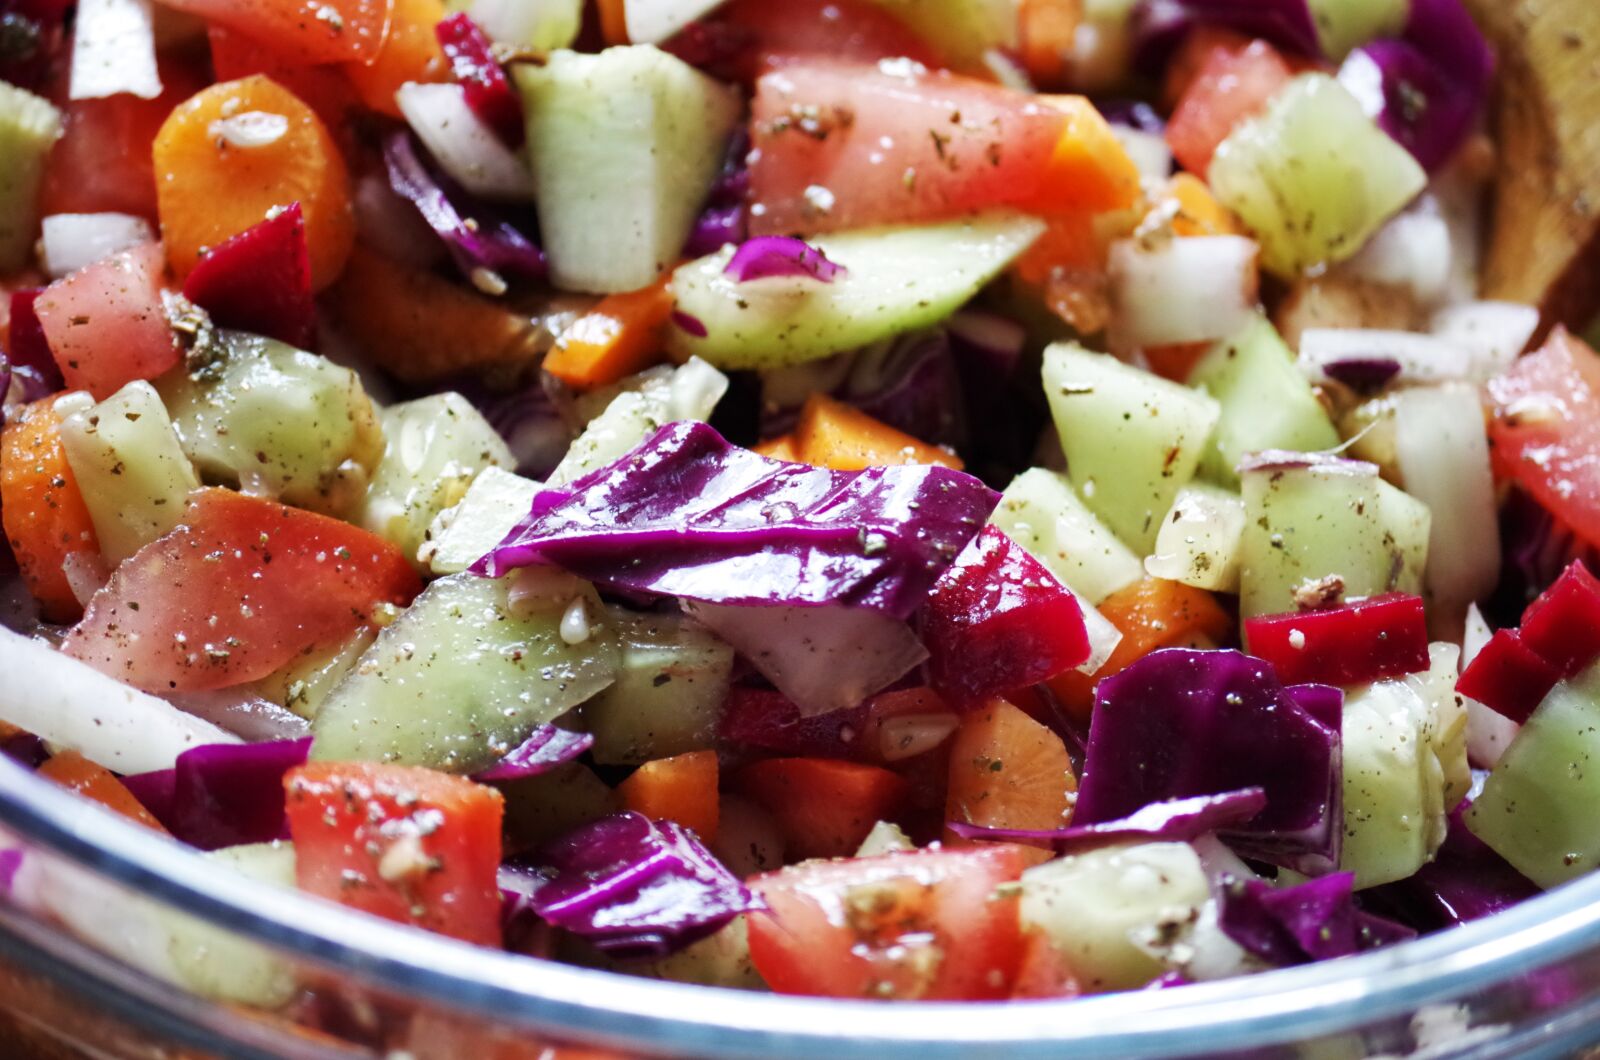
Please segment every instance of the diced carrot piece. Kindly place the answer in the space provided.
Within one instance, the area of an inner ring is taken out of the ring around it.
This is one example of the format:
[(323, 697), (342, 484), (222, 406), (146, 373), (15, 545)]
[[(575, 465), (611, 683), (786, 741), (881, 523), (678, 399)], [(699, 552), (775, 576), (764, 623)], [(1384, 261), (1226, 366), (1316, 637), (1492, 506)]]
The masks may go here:
[(1107, 121), (1086, 97), (1075, 95), (1040, 95), (1038, 99), (1063, 113), (1067, 119), (1048, 165), (1048, 174), (1038, 202), (1032, 205), (1047, 216), (1060, 212), (1121, 210), (1135, 205), (1141, 197), (1140, 172)]
[(337, 138), (347, 126), (353, 111), (360, 109), (361, 105), (351, 81), (345, 76), (342, 64), (332, 63), (309, 65), (291, 62), (247, 35), (212, 24), (207, 32), (215, 81), (232, 81), (258, 74), (265, 75), (291, 92), (314, 110), (326, 126)]
[(1048, 309), (1083, 335), (1091, 335), (1105, 329), (1111, 310), (1106, 267), (1111, 243), (1131, 232), (1143, 214), (1134, 209), (1104, 212), (1072, 211), (1057, 213), (1047, 219), (1048, 228), (1012, 268), (1012, 274), (1024, 283), (1038, 289), (1038, 296)]
[(68, 750), (55, 755), (41, 765), (37, 771), (40, 775), (101, 804), (137, 823), (159, 832), (167, 833), (161, 824), (109, 770), (85, 758), (76, 751)]
[(26, 406), (8, 420), (0, 437), (0, 521), (30, 592), (39, 602), (46, 620), (63, 623), (75, 621), (83, 612), (64, 570), (70, 556), (83, 554), (92, 559), (98, 556), (98, 538), (62, 445), (53, 397)]
[[(992, 827), (1045, 830), (1063, 827), (1068, 823), (1077, 782), (1065, 745), (1058, 735), (1006, 700), (995, 699), (984, 708), (964, 717), (953, 739), (949, 758), (946, 819)], [(946, 841), (956, 846), (971, 843), (947, 832)]]
[(425, 383), (460, 371), (528, 361), (534, 356), (535, 333), (529, 320), (492, 301), (432, 273), (396, 262), (365, 248), (356, 247), (340, 280), (323, 301), (350, 339), (380, 366), (405, 383)]
[(344, 64), (345, 73), (363, 102), (372, 109), (398, 118), (402, 116), (395, 99), (395, 92), (406, 82), (438, 82), (448, 79), (450, 72), (449, 63), (435, 34), (435, 26), (448, 14), (441, 0), (394, 0), (389, 30), (375, 58), (369, 62), (353, 62)]
[(1024, 67), (1036, 85), (1047, 86), (1063, 80), (1067, 73), (1067, 59), (1074, 51), (1076, 34), (1082, 19), (1082, 0), (1021, 0), (1018, 13), (1019, 21), (1020, 54)]
[(153, 142), (160, 217), (169, 264), (180, 277), (186, 275), (204, 250), (255, 225), (273, 207), (299, 201), (304, 213), (314, 286), (320, 290), (336, 280), (350, 252), (355, 232), (346, 166), (326, 127), (308, 105), (269, 78), (258, 75), (210, 86), (174, 110)]
[(639, 290), (607, 296), (565, 329), (543, 363), (545, 371), (573, 387), (584, 389), (610, 384), (665, 360), (662, 330), (670, 318), (674, 301), (668, 286), (670, 272), (655, 284)]
[(253, 38), (288, 62), (306, 64), (372, 60), (380, 50), (389, 26), (393, 0), (167, 0), (164, 4)]
[(857, 470), (877, 466), (931, 464), (960, 469), (964, 463), (955, 455), (887, 425), (865, 413), (820, 393), (813, 393), (806, 401), (792, 435), (794, 447), (800, 461), (837, 470)]
[(645, 762), (616, 789), (625, 809), (633, 810), (653, 819), (671, 820), (692, 830), (707, 844), (715, 840), (719, 821), (718, 770), (717, 753), (712, 750), (703, 750)]
[(873, 765), (818, 758), (782, 758), (751, 763), (732, 776), (731, 789), (755, 801), (772, 814), (784, 836), (786, 851), (795, 858), (842, 857), (853, 854), (878, 820), (894, 820), (905, 807), (910, 791), (908, 783), (896, 773)]
[(1152, 371), (1165, 378), (1184, 384), (1196, 365), (1210, 349), (1212, 344), (1208, 342), (1196, 342), (1143, 348), (1143, 353)]
[(1107, 597), (1097, 608), (1124, 636), (1105, 663), (1092, 677), (1073, 670), (1051, 679), (1047, 685), (1063, 706), (1084, 721), (1092, 713), (1094, 685), (1100, 680), (1119, 672), (1152, 651), (1177, 646), (1213, 646), (1225, 640), (1232, 630), (1232, 620), (1211, 593), (1173, 581), (1148, 577)]
[(1205, 183), (1192, 174), (1181, 171), (1171, 177), (1163, 189), (1158, 201), (1174, 200), (1178, 206), (1172, 221), (1173, 232), (1179, 236), (1244, 235), (1246, 231), (1239, 219), (1219, 203)]
[(792, 434), (785, 434), (760, 443), (752, 447), (752, 451), (769, 458), (792, 462), (802, 462)]
[(629, 43), (627, 31), (625, 0), (596, 0), (602, 38), (607, 45), (625, 45)]
[(1010, 996), (1012, 1000), (1035, 999), (1068, 998), (1079, 996), (1083, 990), (1072, 968), (1045, 932), (1036, 930), (1025, 935), (1024, 950)]

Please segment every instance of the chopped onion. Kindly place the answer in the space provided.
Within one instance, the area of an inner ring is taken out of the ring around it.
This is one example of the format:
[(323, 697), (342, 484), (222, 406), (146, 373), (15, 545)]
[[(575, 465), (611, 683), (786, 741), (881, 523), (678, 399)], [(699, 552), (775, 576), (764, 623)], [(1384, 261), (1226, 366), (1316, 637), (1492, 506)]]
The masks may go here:
[(1396, 381), (1411, 384), (1434, 384), (1470, 378), (1474, 361), (1466, 349), (1433, 336), (1403, 331), (1353, 328), (1309, 328), (1302, 333), (1299, 354), (1299, 364), (1308, 377), (1317, 382), (1337, 378), (1339, 363), (1391, 360), (1400, 365)]
[(156, 99), (163, 90), (157, 66), (151, 0), (80, 0), (75, 17), (69, 92), (70, 100), (98, 99), (127, 93), (145, 99)]
[(992, 312), (969, 308), (956, 312), (945, 323), (946, 331), (969, 345), (992, 355), (998, 360), (1010, 360), (1019, 357), (1026, 343), (1026, 329), (1014, 320)]
[(1501, 555), (1494, 486), (1477, 387), (1458, 383), (1403, 391), (1394, 396), (1395, 449), (1405, 491), (1426, 504), (1432, 515), (1425, 578), (1431, 617), (1457, 622), (1468, 604), (1491, 593), (1498, 582)]
[(940, 746), (959, 726), (959, 717), (951, 712), (928, 713), (900, 715), (887, 718), (881, 723), (879, 734), (880, 754), (887, 761), (896, 761), (921, 754)]
[(1112, 654), (1123, 637), (1123, 633), (1084, 598), (1075, 594), (1083, 618), (1090, 645), (1090, 656), (1076, 669), (1080, 672), (1092, 675), (1102, 667)]
[(1450, 228), (1444, 218), (1435, 213), (1414, 209), (1396, 216), (1379, 229), (1344, 267), (1353, 276), (1376, 283), (1408, 289), (1421, 306), (1436, 306), (1446, 295), (1453, 253)]
[(1518, 303), (1495, 301), (1474, 301), (1452, 305), (1438, 311), (1431, 320), (1429, 330), (1436, 338), (1469, 351), (1473, 362), (1472, 379), (1482, 382), (1510, 367), (1532, 339), (1539, 325), (1540, 314), (1536, 308)]
[(249, 685), (195, 692), (171, 693), (161, 697), (177, 708), (231, 732), (248, 742), (256, 742), (299, 739), (311, 735), (309, 722), (299, 715), (261, 696)]
[(465, 89), (459, 84), (407, 83), (396, 92), (396, 101), (408, 123), (442, 169), (471, 194), (501, 201), (532, 201), (534, 180), (528, 167), (467, 104)]
[[(1517, 722), (1471, 698), (1463, 697), (1468, 712), (1467, 731), (1467, 751), (1470, 766), (1480, 769), (1493, 769), (1521, 729)], [(1462, 643), (1461, 669), (1463, 672), (1491, 638), (1493, 632), (1475, 603), (1468, 606)]]
[(1235, 333), (1247, 323), (1257, 297), (1257, 243), (1239, 236), (1171, 238), (1153, 247), (1142, 246), (1139, 240), (1120, 240), (1112, 245), (1108, 267), (1113, 309), (1109, 338), (1114, 349), (1127, 353), (1142, 348), (1219, 340)]
[(1172, 174), (1173, 156), (1163, 136), (1120, 124), (1112, 124), (1111, 129), (1138, 170), (1143, 180), (1160, 182), (1165, 180)]
[(473, 19), (491, 39), (498, 42), (543, 53), (570, 46), (578, 35), (582, 18), (583, 0), (473, 0), (470, 11)]
[(1239, 495), (1201, 483), (1194, 483), (1180, 490), (1159, 529), (1154, 552), (1143, 561), (1148, 575), (1213, 591), (1238, 592), (1240, 570), (1239, 548), (1246, 522), (1244, 504)]
[(70, 213), (47, 216), (42, 221), (43, 260), (46, 271), (54, 278), (61, 278), (83, 267), (125, 250), (153, 241), (155, 234), (148, 222), (141, 217), (120, 213), (106, 212), (102, 213)]
[(720, 5), (724, 0), (622, 0), (627, 36), (631, 44), (654, 44), (665, 40)]
[(62, 560), (62, 571), (74, 596), (81, 606), (86, 606), (95, 593), (105, 585), (110, 575), (110, 568), (98, 552), (72, 552)]

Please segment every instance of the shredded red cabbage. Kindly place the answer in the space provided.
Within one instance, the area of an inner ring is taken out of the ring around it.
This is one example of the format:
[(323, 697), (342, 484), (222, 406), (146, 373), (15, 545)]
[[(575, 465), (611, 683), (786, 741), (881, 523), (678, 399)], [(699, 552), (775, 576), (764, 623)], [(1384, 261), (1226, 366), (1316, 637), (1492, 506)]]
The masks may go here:
[(217, 325), (271, 337), (301, 349), (314, 349), (316, 334), (316, 316), (307, 239), (301, 204), (297, 201), (214, 247), (199, 259), (183, 285), (183, 295), (205, 310)]
[(542, 250), (499, 210), (477, 203), (441, 174), (434, 174), (425, 166), (413, 145), (409, 132), (397, 131), (385, 141), (384, 156), (390, 185), (396, 193), (411, 202), (444, 243), (461, 274), (476, 286), (494, 294), (503, 282), (502, 273), (537, 279), (546, 273), (546, 261)]
[(1280, 967), (1342, 957), (1415, 937), (1416, 932), (1394, 921), (1359, 910), (1353, 902), (1354, 872), (1340, 872), (1281, 889), (1259, 879), (1228, 879), (1223, 882), (1220, 925), (1226, 935), (1250, 953)]
[(1131, 15), (1130, 25), (1134, 42), (1133, 60), (1136, 69), (1150, 77), (1159, 77), (1174, 52), (1193, 28), (1206, 25), (1232, 29), (1251, 37), (1264, 39), (1280, 49), (1303, 56), (1321, 57), (1321, 47), (1315, 23), (1306, 0), (1141, 0)]
[(516, 460), (516, 473), (541, 481), (562, 461), (576, 433), (547, 388), (555, 382), (541, 372), (529, 382), (503, 389), (482, 378), (479, 372), (451, 378), (449, 388), (457, 391), (476, 407), (507, 444)]
[(625, 457), (560, 489), (546, 489), (536, 496), (530, 514), (472, 569), (495, 578), (517, 567), (548, 563), (615, 590), (722, 604), (811, 607), (835, 605), (869, 609), (903, 620), (921, 604), (929, 588), (986, 521), (999, 496), (971, 475), (936, 466), (899, 466), (844, 472), (768, 459), (731, 445), (707, 424), (686, 421), (667, 425)]
[(51, 757), (42, 739), (31, 733), (23, 731), (15, 733), (0, 740), (0, 753), (28, 768), (35, 769)]
[(702, 212), (692, 229), (684, 250), (684, 256), (697, 257), (713, 253), (726, 244), (743, 242), (747, 238), (748, 220), (747, 198), (749, 187), (749, 174), (747, 157), (750, 147), (748, 132), (741, 128), (730, 141), (721, 170), (711, 189)]
[(198, 746), (180, 754), (171, 769), (127, 776), (122, 780), (136, 798), (180, 841), (203, 850), (289, 838), (284, 809), (283, 774), (306, 762), (312, 740), (308, 738), (244, 744), (219, 744)]
[(848, 273), (846, 268), (831, 261), (819, 250), (799, 239), (785, 236), (761, 236), (746, 241), (738, 247), (724, 269), (725, 274), (741, 282), (777, 277), (800, 277), (828, 283)]
[(1308, 685), (1282, 687), (1268, 664), (1234, 650), (1204, 651), (1167, 648), (1151, 654), (1099, 683), (1074, 822), (1080, 826), (1119, 820), (1159, 801), (1259, 787), (1265, 791), (1268, 805), (1245, 826), (1228, 829), (1222, 836), (1244, 855), (1315, 876), (1332, 870), (1338, 863), (1343, 820), (1339, 712), (1343, 694), (1335, 687)]
[(479, 782), (504, 782), (539, 775), (577, 758), (590, 748), (596, 740), (592, 734), (575, 732), (550, 724), (540, 726), (521, 744), (509, 752), (495, 765), (475, 774), (472, 779)]
[(1402, 366), (1396, 359), (1387, 357), (1344, 358), (1324, 365), (1322, 370), (1328, 377), (1361, 393), (1371, 393), (1381, 389), (1401, 373)]
[(1047, 843), (1058, 853), (1069, 854), (1125, 841), (1167, 841), (1186, 842), (1204, 834), (1245, 826), (1267, 806), (1266, 794), (1260, 787), (1254, 787), (1230, 792), (1166, 800), (1146, 805), (1124, 818), (1087, 825), (1073, 825), (1062, 829), (1040, 830), (998, 828), (953, 820), (946, 824), (957, 835), (969, 839)]
[(671, 320), (674, 325), (685, 332), (697, 338), (705, 338), (708, 333), (706, 326), (701, 319), (689, 313), (678, 310), (674, 310), (671, 314)]
[(1446, 838), (1432, 860), (1406, 879), (1362, 893), (1380, 900), (1385, 909), (1399, 912), (1407, 922), (1432, 930), (1452, 926), (1496, 914), (1542, 892), (1537, 887), (1466, 828), (1461, 816), (1470, 803), (1465, 802), (1452, 811)]
[(458, 12), (435, 25), (435, 33), (441, 47), (450, 62), (453, 76), (463, 87), (467, 106), (509, 146), (516, 149), (524, 142), (526, 130), (521, 99), (492, 53), (490, 40), (476, 23), (464, 12)]
[(534, 861), (522, 864), (545, 881), (528, 889), (527, 906), (545, 921), (582, 937), (598, 948), (617, 957), (663, 956), (710, 934), (741, 914), (766, 905), (725, 868), (692, 833), (671, 821), (656, 821), (630, 811), (611, 815), (580, 828), (543, 850)]

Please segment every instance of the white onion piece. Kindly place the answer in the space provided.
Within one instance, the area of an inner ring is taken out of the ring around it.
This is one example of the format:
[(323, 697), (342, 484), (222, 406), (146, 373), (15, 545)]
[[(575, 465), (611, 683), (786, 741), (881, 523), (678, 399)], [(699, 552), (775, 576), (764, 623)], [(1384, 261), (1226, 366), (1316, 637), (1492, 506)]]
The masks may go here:
[(1440, 310), (1432, 318), (1429, 329), (1433, 335), (1443, 341), (1467, 350), (1471, 356), (1473, 367), (1471, 377), (1481, 383), (1509, 368), (1532, 338), (1538, 327), (1540, 316), (1537, 308), (1519, 303), (1496, 301), (1474, 301), (1456, 304)]
[(421, 268), (428, 268), (442, 261), (445, 255), (444, 243), (436, 237), (413, 205), (393, 192), (386, 179), (370, 174), (360, 179), (355, 188), (353, 204), (360, 241), (394, 260)]
[(1395, 330), (1348, 328), (1309, 328), (1302, 333), (1298, 361), (1302, 371), (1316, 383), (1333, 377), (1327, 370), (1329, 365), (1347, 361), (1392, 360), (1401, 366), (1395, 382), (1414, 384), (1437, 384), (1471, 377), (1473, 357), (1463, 346), (1428, 335)]
[(1145, 181), (1164, 182), (1172, 174), (1173, 157), (1164, 137), (1123, 125), (1113, 124), (1110, 128)]
[(197, 692), (168, 694), (162, 698), (184, 712), (228, 730), (248, 742), (297, 739), (311, 734), (309, 721), (278, 704), (263, 698), (248, 686), (237, 687)]
[(86, 606), (95, 593), (106, 584), (110, 575), (110, 569), (107, 563), (97, 552), (72, 552), (62, 560), (62, 571), (74, 596), (81, 606)]
[(1082, 597), (1073, 593), (1083, 617), (1090, 648), (1089, 657), (1075, 669), (1090, 676), (1102, 667), (1116, 648), (1123, 636), (1120, 630)]
[(126, 774), (169, 768), (181, 752), (202, 744), (239, 743), (239, 738), (212, 724), (186, 714), (161, 699), (125, 685), (37, 641), (9, 631), (0, 631), (0, 673), (12, 675), (0, 700), (0, 719), (36, 734), (48, 742), (75, 749), (89, 759), (113, 771)]
[(1027, 71), (1014, 53), (1003, 48), (992, 47), (985, 50), (982, 59), (984, 67), (993, 75), (996, 82), (1009, 89), (1032, 94), (1036, 89)]
[(1136, 240), (1118, 240), (1111, 248), (1108, 268), (1113, 308), (1109, 336), (1113, 349), (1127, 353), (1138, 348), (1219, 340), (1233, 334), (1247, 323), (1257, 296), (1256, 242), (1239, 236), (1169, 238), (1156, 247), (1146, 249)]
[(162, 85), (157, 66), (151, 0), (80, 0), (76, 14), (70, 76), (69, 98), (73, 100), (96, 99), (127, 93), (146, 99), (154, 99), (162, 93)]
[(1404, 490), (1427, 505), (1432, 515), (1425, 578), (1433, 618), (1458, 624), (1468, 604), (1491, 593), (1498, 582), (1501, 556), (1494, 487), (1478, 389), (1458, 382), (1451, 385), (1403, 390), (1394, 396), (1395, 450)]
[(729, 643), (809, 717), (857, 705), (927, 659), (927, 651), (905, 622), (862, 608), (835, 606), (812, 607), (740, 606), (684, 602), (684, 610)]
[(43, 263), (51, 278), (61, 278), (83, 267), (125, 250), (153, 241), (155, 234), (148, 222), (142, 217), (114, 212), (55, 214), (42, 219)]
[(954, 733), (960, 722), (956, 714), (947, 711), (929, 713), (898, 715), (887, 718), (881, 724), (879, 734), (879, 752), (886, 761), (896, 761), (922, 754), (938, 746)]
[(570, 46), (580, 30), (583, 0), (473, 0), (471, 14), (474, 20), (492, 40), (541, 53)]
[(626, 30), (629, 42), (635, 44), (653, 44), (664, 40), (721, 4), (724, 0), (623, 0)]
[(1446, 295), (1452, 257), (1451, 233), (1444, 219), (1436, 214), (1414, 210), (1397, 215), (1378, 230), (1355, 256), (1345, 264), (1344, 270), (1358, 278), (1385, 285), (1406, 288), (1422, 306), (1437, 305)]
[(1027, 333), (1023, 325), (999, 314), (978, 309), (959, 310), (945, 321), (945, 329), (953, 336), (973, 346), (1005, 356), (1018, 356), (1026, 344)]
[[(1519, 724), (1473, 699), (1463, 696), (1468, 713), (1467, 730), (1467, 749), (1469, 764), (1481, 769), (1493, 769), (1521, 729)], [(1468, 607), (1462, 644), (1461, 670), (1466, 668), (1492, 637), (1492, 631), (1476, 605), (1472, 604)]]
[(487, 198), (508, 201), (530, 201), (533, 196), (533, 177), (524, 159), (508, 148), (466, 103), (464, 88), (458, 84), (423, 84), (407, 82), (396, 93), (396, 101), (408, 123), (440, 166), (469, 193)]
[(1239, 495), (1198, 481), (1181, 489), (1159, 529), (1154, 552), (1144, 560), (1145, 572), (1151, 576), (1179, 582), (1198, 588), (1234, 593), (1238, 591), (1240, 567), (1239, 551), (1246, 520), (1243, 501)]

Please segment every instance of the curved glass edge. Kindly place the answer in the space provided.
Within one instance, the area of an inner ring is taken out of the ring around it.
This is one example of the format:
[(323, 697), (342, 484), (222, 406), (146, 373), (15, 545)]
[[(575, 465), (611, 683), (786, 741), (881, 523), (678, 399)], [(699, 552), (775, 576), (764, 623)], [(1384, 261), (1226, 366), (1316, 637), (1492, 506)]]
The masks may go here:
[[(542, 1034), (634, 1051), (712, 1057), (880, 1057), (891, 1054), (922, 1058), (967, 1057), (984, 1045), (1020, 1058), (1056, 1056), (1074, 1048), (1102, 1058), (1237, 1054), (1242, 1049), (1338, 1037), (1388, 1021), (1402, 1026), (1421, 1008), (1493, 992), (1499, 984), (1600, 951), (1600, 876), (1588, 877), (1488, 920), (1375, 953), (1335, 962), (1175, 990), (1107, 995), (1061, 1002), (887, 1006), (869, 1002), (791, 998), (648, 980), (497, 953), (358, 915), (310, 896), (258, 886), (46, 782), (0, 755), (0, 821), (18, 837), (149, 897), (262, 944), (393, 994)], [(1548, 1025), (1501, 1028), (1463, 1055), (1528, 1055), (1574, 1017), (1585, 1027), (1600, 1017), (1599, 1007), (1582, 1017), (1568, 1012)], [(1600, 968), (1585, 970), (1585, 983), (1600, 990)], [(1517, 1051), (1505, 1052), (1511, 1038), (1523, 1042)]]

